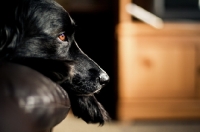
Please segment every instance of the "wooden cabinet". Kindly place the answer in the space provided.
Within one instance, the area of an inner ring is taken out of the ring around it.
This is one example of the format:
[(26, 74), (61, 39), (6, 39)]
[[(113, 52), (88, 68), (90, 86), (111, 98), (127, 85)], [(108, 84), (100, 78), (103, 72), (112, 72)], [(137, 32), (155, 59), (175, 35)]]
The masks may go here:
[(121, 120), (146, 119), (189, 119), (200, 118), (200, 87), (199, 83), (200, 65), (200, 23), (165, 23), (163, 29), (155, 29), (141, 22), (120, 22), (116, 30), (118, 38), (118, 91), (119, 95), (118, 106), (118, 119)]

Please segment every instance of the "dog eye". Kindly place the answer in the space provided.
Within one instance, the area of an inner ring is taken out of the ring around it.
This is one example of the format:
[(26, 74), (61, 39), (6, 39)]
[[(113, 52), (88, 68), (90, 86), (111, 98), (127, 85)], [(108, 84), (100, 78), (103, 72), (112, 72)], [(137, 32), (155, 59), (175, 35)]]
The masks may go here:
[(66, 37), (65, 33), (60, 33), (62, 34), (59, 34), (58, 38), (62, 41), (68, 41), (67, 36)]

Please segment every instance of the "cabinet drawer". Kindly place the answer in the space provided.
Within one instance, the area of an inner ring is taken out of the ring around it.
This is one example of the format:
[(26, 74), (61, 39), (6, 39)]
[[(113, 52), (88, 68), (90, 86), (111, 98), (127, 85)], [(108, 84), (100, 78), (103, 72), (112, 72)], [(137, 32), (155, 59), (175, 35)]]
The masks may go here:
[[(195, 42), (191, 43), (191, 41), (186, 39), (182, 39), (178, 37), (172, 39), (168, 38), (168, 40), (162, 39), (157, 40), (156, 36), (151, 38), (139, 37), (129, 36), (131, 37), (122, 38), (124, 37), (119, 38), (119, 71), (120, 91), (119, 93), (121, 97), (193, 97), (195, 92), (195, 85), (196, 53)], [(129, 42), (126, 41), (129, 40)]]
[(160, 30), (154, 29), (149, 27), (144, 24), (133, 24), (131, 25), (127, 24), (120, 27), (118, 31), (118, 39), (119, 77), (118, 75), (119, 83), (119, 96), (122, 97), (161, 97), (168, 97), (172, 98), (187, 97), (187, 98), (194, 97), (196, 90), (195, 88), (196, 82), (195, 82), (197, 66), (197, 48), (200, 43), (198, 35), (200, 35), (199, 30), (196, 30), (195, 26), (182, 25), (178, 24), (168, 24), (165, 29)]

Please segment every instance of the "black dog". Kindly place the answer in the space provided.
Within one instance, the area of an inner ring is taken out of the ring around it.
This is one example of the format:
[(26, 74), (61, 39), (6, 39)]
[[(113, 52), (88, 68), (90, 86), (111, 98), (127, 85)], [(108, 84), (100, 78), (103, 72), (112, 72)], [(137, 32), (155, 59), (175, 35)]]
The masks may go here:
[(102, 125), (109, 117), (107, 113), (101, 105), (95, 98), (94, 93), (96, 93), (109, 81), (109, 77), (105, 71), (103, 70), (79, 48), (74, 38), (74, 34), (76, 25), (70, 16), (63, 7), (53, 0), (14, 0), (13, 2), (5, 1), (5, 3), (0, 5), (0, 59), (11, 62), (22, 64), (30, 67), (38, 71), (63, 87), (68, 93), (70, 98), (72, 110), (76, 116), (81, 118), (88, 123), (99, 123)]

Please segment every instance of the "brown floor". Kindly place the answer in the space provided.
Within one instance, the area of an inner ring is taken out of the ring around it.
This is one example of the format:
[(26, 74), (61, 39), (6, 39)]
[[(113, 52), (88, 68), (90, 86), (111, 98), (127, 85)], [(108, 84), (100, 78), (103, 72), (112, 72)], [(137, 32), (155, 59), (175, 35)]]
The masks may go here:
[(200, 121), (135, 121), (130, 123), (114, 122), (107, 123), (103, 126), (102, 127), (97, 124), (96, 125), (90, 124), (86, 124), (83, 120), (75, 118), (70, 112), (67, 117), (58, 125), (54, 128), (53, 132), (200, 132)]
[(120, 129), (120, 125), (116, 125), (119, 123), (115, 123), (113, 122), (107, 123), (103, 126), (99, 126), (98, 124), (89, 124), (85, 123), (82, 119), (79, 119), (75, 117), (70, 112), (65, 119), (58, 125), (54, 128), (53, 132), (121, 132)]

